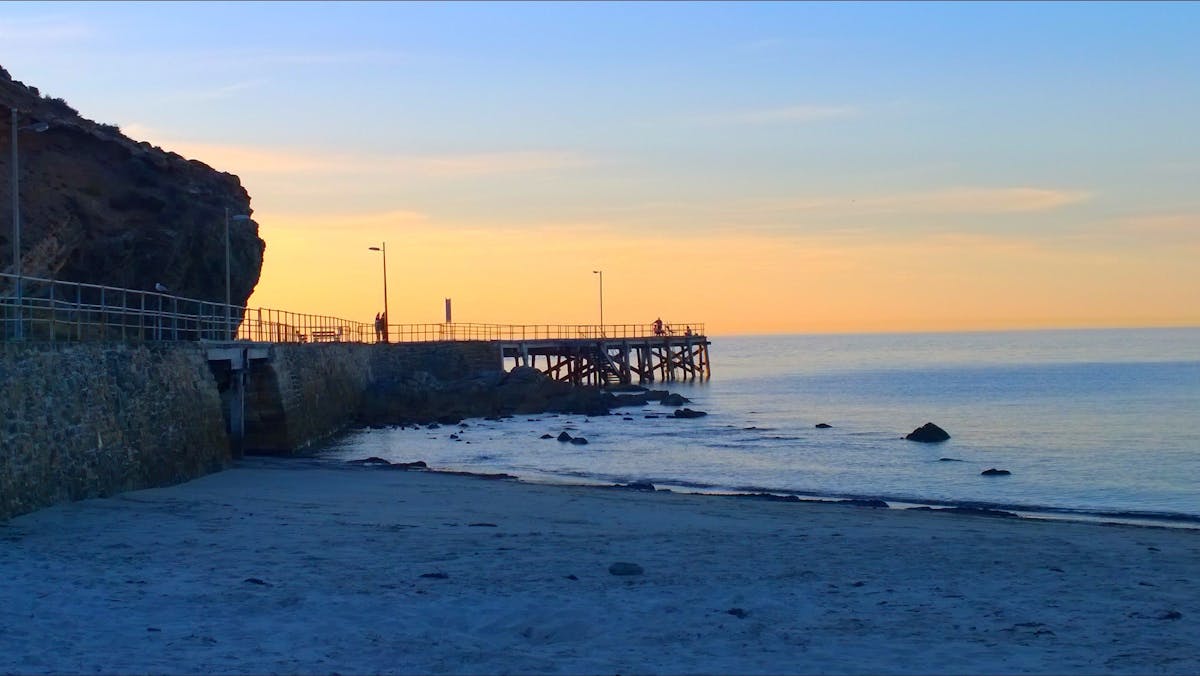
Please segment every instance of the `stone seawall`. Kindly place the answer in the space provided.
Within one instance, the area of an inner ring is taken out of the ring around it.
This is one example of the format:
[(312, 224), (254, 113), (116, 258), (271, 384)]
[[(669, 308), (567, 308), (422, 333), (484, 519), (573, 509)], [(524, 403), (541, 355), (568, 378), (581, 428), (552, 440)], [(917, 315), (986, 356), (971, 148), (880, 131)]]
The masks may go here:
[[(223, 468), (231, 457), (228, 407), (235, 403), (228, 366), (210, 365), (206, 347), (185, 343), (150, 345), (0, 343), (0, 514), (0, 520), (60, 502), (111, 495), (123, 491), (183, 482)], [(270, 346), (270, 359), (251, 361), (245, 387), (245, 452), (290, 455), (305, 452), (355, 423), (373, 382), (421, 378), (431, 383), (468, 377), (500, 368), (498, 348), (491, 343), (429, 343), (392, 345), (331, 344)]]
[(371, 377), (369, 354), (373, 346), (354, 344), (325, 344), (321, 345), (277, 345), (273, 347), (271, 361), (253, 364), (247, 386), (245, 449), (247, 453), (288, 455), (303, 451), (344, 429), (354, 418)]
[(465, 378), (487, 370), (496, 371), (500, 364), (498, 348), (491, 343), (415, 343), (390, 345), (335, 344), (274, 345), (270, 361), (253, 364), (247, 386), (245, 449), (247, 453), (288, 455), (304, 452), (355, 423), (369, 387), (377, 382), (424, 376), (428, 383)]
[(99, 344), (0, 344), (0, 485), (0, 519), (64, 501), (106, 496), (128, 490), (180, 483), (223, 468), (229, 458), (229, 443), (223, 420), (220, 398), (201, 347), (188, 345), (142, 346)]

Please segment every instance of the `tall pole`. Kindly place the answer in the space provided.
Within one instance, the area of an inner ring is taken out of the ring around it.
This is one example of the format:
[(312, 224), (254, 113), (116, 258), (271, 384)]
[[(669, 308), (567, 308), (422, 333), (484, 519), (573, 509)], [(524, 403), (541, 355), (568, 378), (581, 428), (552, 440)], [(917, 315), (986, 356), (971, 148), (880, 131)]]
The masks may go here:
[(599, 270), (593, 270), (594, 273), (599, 275), (599, 298), (600, 320), (600, 333), (603, 337), (604, 329), (604, 313), (603, 290), (603, 272)]
[(231, 256), (230, 247), (230, 216), (228, 207), (225, 207), (225, 230), (224, 234), (225, 244), (225, 300), (226, 330), (225, 334), (227, 340), (232, 340), (231, 301), (231, 287), (230, 260)]
[(390, 320), (388, 303), (387, 284), (386, 255), (386, 242), (382, 242), (381, 249), (383, 264), (383, 281), (384, 303), (385, 307), (384, 312), (383, 336), (386, 343), (390, 343), (388, 324)]
[(21, 248), (20, 239), (21, 232), (20, 221), (19, 195), (18, 148), (18, 111), (14, 106), (11, 110), (11, 157), (12, 189), (13, 265), (15, 277), (16, 317), (16, 324), (14, 338), (18, 340), (22, 339), (23, 331), (22, 321), (23, 316)]
[(387, 287), (386, 256), (386, 242), (383, 242), (380, 247), (369, 247), (369, 250), (382, 252), (383, 270), (383, 283), (384, 305), (382, 333), (383, 342), (390, 342), (388, 335), (388, 323), (389, 317)]

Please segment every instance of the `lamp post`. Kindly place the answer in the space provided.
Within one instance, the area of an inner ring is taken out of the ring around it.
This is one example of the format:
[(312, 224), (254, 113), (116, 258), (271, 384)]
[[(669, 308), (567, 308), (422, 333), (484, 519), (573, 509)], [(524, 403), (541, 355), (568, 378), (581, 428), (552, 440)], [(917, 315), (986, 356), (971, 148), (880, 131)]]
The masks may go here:
[(604, 317), (603, 286), (603, 272), (600, 270), (594, 270), (593, 273), (599, 275), (599, 298), (600, 320), (600, 335), (604, 336)]
[(23, 315), (21, 247), (20, 240), (21, 235), (19, 197), (18, 144), (18, 131), (31, 130), (35, 132), (43, 132), (49, 128), (48, 123), (40, 122), (23, 127), (19, 126), (19, 112), (15, 107), (11, 107), (11, 167), (12, 183), (13, 271), (15, 276), (16, 320), (14, 338), (19, 341), (23, 336)]
[(228, 207), (225, 207), (225, 281), (226, 290), (225, 297), (226, 335), (228, 340), (234, 340), (234, 335), (231, 314), (231, 268), (230, 225), (231, 221), (250, 221), (250, 216), (244, 214), (230, 215)]
[(383, 291), (385, 308), (383, 314), (383, 329), (382, 333), (384, 342), (386, 343), (390, 342), (388, 329), (389, 313), (388, 305), (387, 284), (386, 259), (386, 242), (382, 242), (380, 247), (369, 247), (369, 250), (376, 251), (380, 251), (382, 255), (383, 271)]

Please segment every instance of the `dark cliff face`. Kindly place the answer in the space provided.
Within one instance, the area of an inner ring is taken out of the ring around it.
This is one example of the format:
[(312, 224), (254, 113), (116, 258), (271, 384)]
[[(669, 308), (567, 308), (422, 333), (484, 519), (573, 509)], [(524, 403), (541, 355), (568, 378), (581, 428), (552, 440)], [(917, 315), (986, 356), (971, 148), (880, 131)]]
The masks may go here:
[[(224, 303), (225, 295), (225, 214), (250, 214), (250, 197), (235, 175), (215, 170), (201, 162), (123, 136), (117, 128), (83, 118), (62, 100), (42, 97), (37, 89), (14, 80), (0, 67), (0, 217), (0, 271), (12, 272), (11, 107), (19, 110), (19, 128), (45, 122), (49, 127), (40, 133), (31, 128), (19, 131), (22, 273), (27, 276), (147, 290), (162, 282), (172, 294)], [(259, 280), (265, 246), (253, 221), (239, 220), (230, 223), (231, 301), (243, 305)]]

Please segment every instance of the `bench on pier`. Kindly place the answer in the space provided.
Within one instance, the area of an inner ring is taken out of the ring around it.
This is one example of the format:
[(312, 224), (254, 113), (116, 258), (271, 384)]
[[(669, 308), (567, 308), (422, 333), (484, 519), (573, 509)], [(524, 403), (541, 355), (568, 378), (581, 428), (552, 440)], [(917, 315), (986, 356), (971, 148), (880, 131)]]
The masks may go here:
[(321, 329), (310, 331), (310, 337), (312, 342), (340, 342), (342, 337), (342, 326), (335, 329)]

